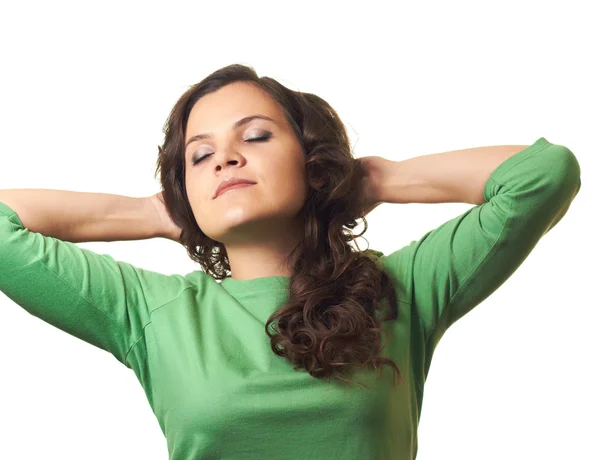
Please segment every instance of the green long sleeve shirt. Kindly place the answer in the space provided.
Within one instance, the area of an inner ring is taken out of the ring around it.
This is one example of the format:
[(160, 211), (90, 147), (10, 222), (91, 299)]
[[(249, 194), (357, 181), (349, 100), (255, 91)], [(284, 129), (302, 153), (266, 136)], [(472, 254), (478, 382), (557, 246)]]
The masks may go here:
[(382, 323), (391, 340), (382, 353), (398, 364), (404, 382), (393, 387), (391, 366), (383, 366), (378, 379), (373, 370), (358, 371), (352, 379), (367, 385), (369, 389), (320, 380), (294, 370), (290, 362), (273, 354), (264, 327), (268, 317), (286, 301), (289, 277), (273, 276), (247, 280), (224, 279), (221, 283), (199, 270), (185, 275), (156, 273), (27, 229), (12, 208), (0, 202), (0, 291), (29, 313), (78, 338), (103, 349), (135, 373), (166, 438), (170, 460), (229, 459), (335, 459), (339, 460), (416, 459), (418, 447), (417, 429), (421, 413), (424, 385), (436, 345), (449, 327), (499, 288), (528, 256), (540, 239), (562, 219), (581, 186), (579, 161), (567, 147), (550, 143), (543, 137), (497, 166), (483, 188), (485, 203), (477, 205), (390, 254), (374, 251), (382, 268), (393, 278), (398, 297), (399, 319)]

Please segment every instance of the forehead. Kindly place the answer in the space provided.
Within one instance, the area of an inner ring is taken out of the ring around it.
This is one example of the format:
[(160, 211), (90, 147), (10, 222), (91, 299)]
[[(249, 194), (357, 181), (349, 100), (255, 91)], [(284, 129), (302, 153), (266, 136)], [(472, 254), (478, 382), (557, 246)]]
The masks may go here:
[(186, 128), (188, 138), (197, 132), (214, 131), (221, 129), (228, 129), (234, 121), (251, 114), (258, 113), (269, 116), (280, 122), (282, 117), (279, 107), (264, 91), (253, 84), (245, 82), (235, 82), (204, 96), (196, 102), (190, 113)]

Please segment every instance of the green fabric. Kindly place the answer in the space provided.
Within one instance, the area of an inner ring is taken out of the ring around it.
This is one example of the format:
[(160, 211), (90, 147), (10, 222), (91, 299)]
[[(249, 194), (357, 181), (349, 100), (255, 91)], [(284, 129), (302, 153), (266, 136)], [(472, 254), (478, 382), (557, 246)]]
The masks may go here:
[(393, 388), (391, 367), (383, 366), (379, 380), (373, 371), (357, 372), (353, 378), (372, 389), (315, 379), (272, 352), (264, 327), (269, 316), (286, 300), (289, 277), (274, 276), (248, 280), (226, 279), (219, 283), (200, 270), (184, 275), (167, 275), (139, 268), (63, 241), (27, 230), (13, 209), (0, 202), (0, 290), (29, 313), (78, 338), (106, 350), (135, 373), (165, 435), (170, 459), (364, 459), (415, 459), (417, 452), (417, 429), (421, 411), (424, 385), (435, 347), (448, 327), (494, 292), (518, 268), (544, 234), (561, 220), (581, 186), (579, 162), (569, 149), (542, 138), (502, 163), (492, 174), (484, 188), (485, 203), (472, 208), (386, 256), (370, 249), (393, 279), (398, 295), (399, 319), (382, 324), (391, 337), (383, 355), (394, 359), (401, 371), (403, 383)]

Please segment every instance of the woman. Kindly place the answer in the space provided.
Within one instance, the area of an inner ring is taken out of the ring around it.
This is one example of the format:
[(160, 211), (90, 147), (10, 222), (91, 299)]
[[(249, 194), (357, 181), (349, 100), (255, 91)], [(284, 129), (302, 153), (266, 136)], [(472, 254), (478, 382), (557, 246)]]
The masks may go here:
[[(243, 65), (230, 65), (215, 72), (183, 94), (169, 114), (157, 166), (163, 191), (146, 199), (54, 191), (44, 193), (45, 205), (30, 191), (0, 191), (0, 290), (33, 315), (109, 352), (135, 372), (166, 437), (170, 459), (231, 458), (324, 459), (415, 458), (424, 385), (435, 347), (447, 328), (495, 291), (520, 265), (542, 237), (564, 216), (581, 185), (578, 161), (569, 149), (540, 138), (531, 146), (502, 146), (454, 151), (395, 162), (378, 157), (353, 158), (343, 123), (330, 105), (313, 94), (295, 92)], [(477, 205), (389, 255), (373, 250), (354, 250), (352, 230), (366, 214), (382, 203), (465, 202)], [(181, 276), (151, 272), (75, 246), (76, 241), (139, 239), (158, 236), (180, 242), (203, 269)], [(62, 224), (49, 224), (62, 209)], [(111, 209), (110, 219), (99, 210)]]

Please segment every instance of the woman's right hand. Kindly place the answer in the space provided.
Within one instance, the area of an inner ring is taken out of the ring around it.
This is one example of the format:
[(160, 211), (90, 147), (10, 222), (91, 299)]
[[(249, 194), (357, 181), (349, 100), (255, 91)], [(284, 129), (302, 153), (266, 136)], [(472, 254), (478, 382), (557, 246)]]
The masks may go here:
[(165, 205), (162, 191), (146, 198), (152, 205), (152, 209), (154, 209), (156, 213), (156, 218), (159, 223), (160, 231), (158, 232), (159, 236), (172, 240), (176, 242), (180, 242), (181, 228), (179, 227), (173, 222), (168, 213)]

